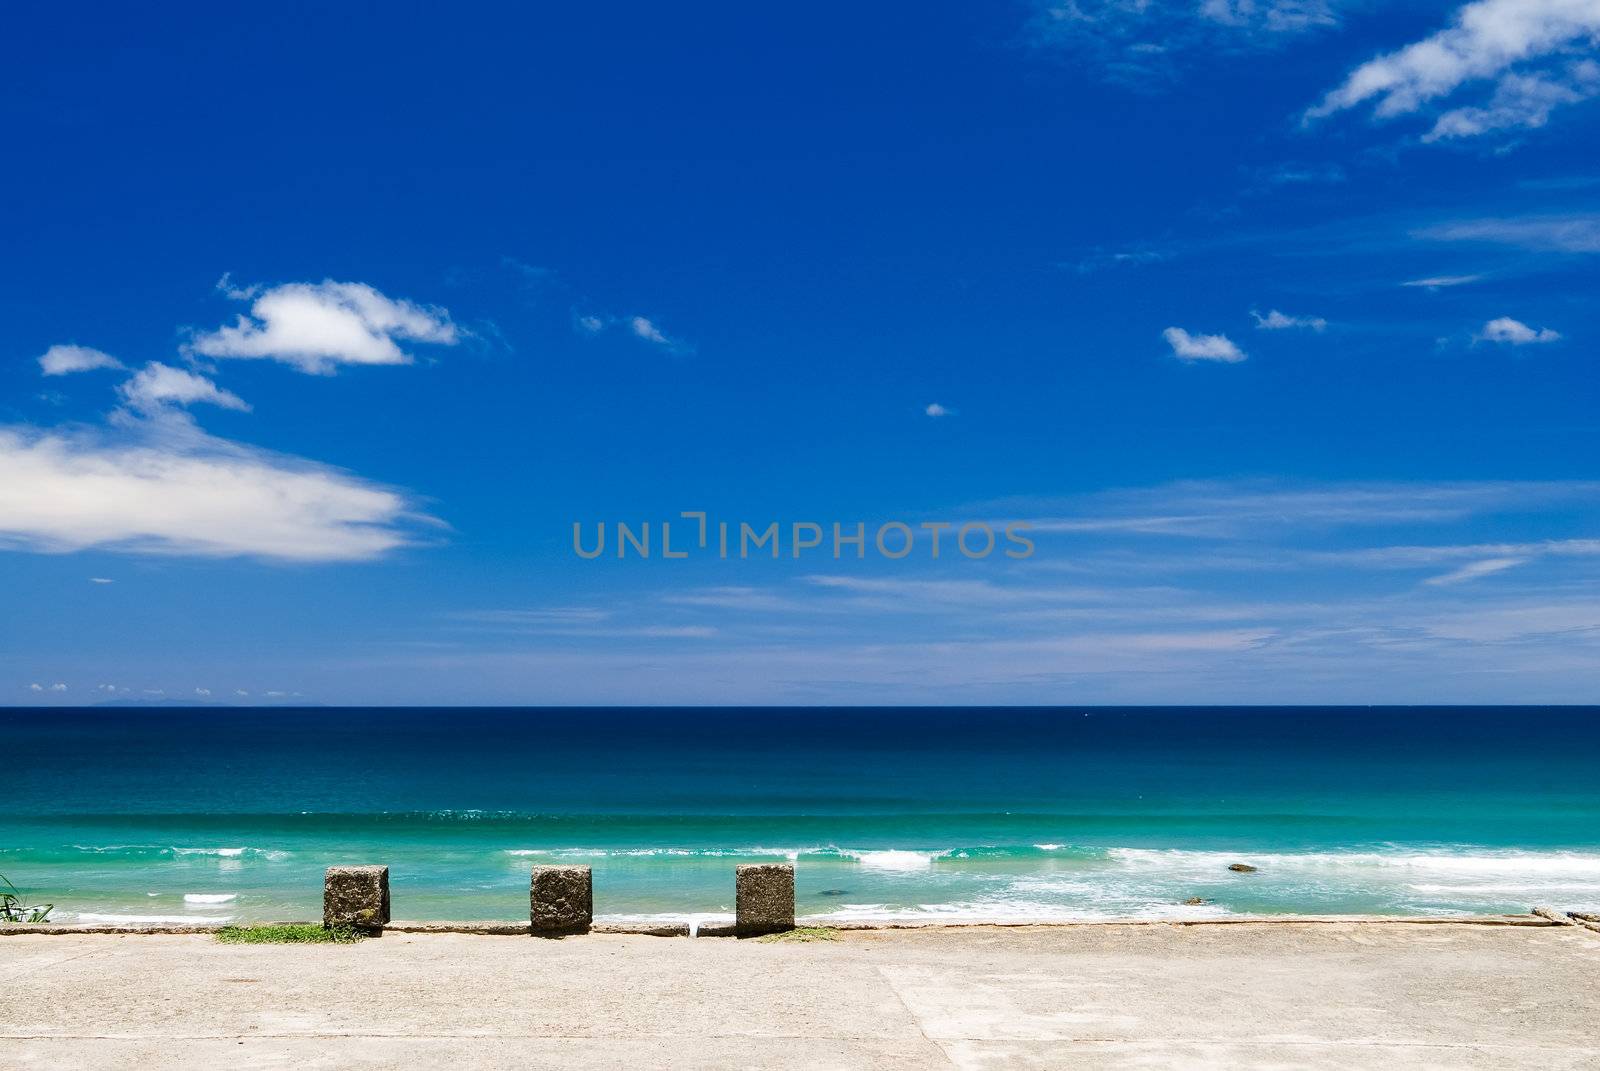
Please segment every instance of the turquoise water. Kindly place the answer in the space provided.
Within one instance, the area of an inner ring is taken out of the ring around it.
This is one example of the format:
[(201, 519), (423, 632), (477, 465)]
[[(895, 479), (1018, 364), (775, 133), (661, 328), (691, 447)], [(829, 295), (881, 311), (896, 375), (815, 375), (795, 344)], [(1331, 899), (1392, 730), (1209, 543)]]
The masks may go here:
[[(335, 863), (388, 863), (398, 919), (525, 919), (528, 866), (571, 859), (594, 866), (597, 915), (618, 920), (717, 918), (730, 915), (736, 862), (795, 860), (800, 914), (821, 920), (1003, 920), (1295, 913), (1439, 913), (1524, 911), (1535, 903), (1600, 910), (1600, 712), (1593, 708), (800, 709), (488, 710), (383, 709), (0, 711), (0, 762), (10, 806), (0, 821), (0, 871), (67, 921), (234, 921), (317, 917), (322, 868)], [(1259, 867), (1253, 875), (1227, 871), (1232, 861)]]

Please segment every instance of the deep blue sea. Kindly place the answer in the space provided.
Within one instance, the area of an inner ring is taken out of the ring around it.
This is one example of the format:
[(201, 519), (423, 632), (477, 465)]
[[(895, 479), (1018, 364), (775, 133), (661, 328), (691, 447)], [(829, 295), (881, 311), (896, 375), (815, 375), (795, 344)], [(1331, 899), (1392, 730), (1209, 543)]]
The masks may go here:
[[(320, 915), (321, 869), (336, 862), (389, 864), (397, 919), (526, 919), (529, 865), (570, 859), (594, 866), (596, 914), (607, 919), (714, 919), (730, 915), (736, 862), (795, 860), (800, 914), (820, 921), (1203, 917), (1234, 914), (1523, 912), (1535, 903), (1600, 910), (1600, 708), (279, 709), (12, 709), (0, 711), (0, 872), (65, 921), (314, 919)], [(1234, 861), (1258, 867), (1252, 875), (1228, 871)]]

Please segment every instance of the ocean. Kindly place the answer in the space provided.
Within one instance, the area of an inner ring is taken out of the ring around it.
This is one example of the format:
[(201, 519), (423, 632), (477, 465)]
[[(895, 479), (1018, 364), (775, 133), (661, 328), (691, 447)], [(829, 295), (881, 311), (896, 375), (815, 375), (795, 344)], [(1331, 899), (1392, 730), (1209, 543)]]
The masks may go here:
[(1536, 903), (1600, 911), (1600, 708), (1061, 708), (363, 709), (105, 708), (0, 710), (0, 873), (67, 922), (223, 922), (320, 918), (321, 870), (331, 864), (388, 863), (396, 919), (526, 919), (529, 865), (572, 860), (593, 866), (596, 915), (606, 921), (730, 919), (736, 862), (795, 861), (799, 913), (810, 921), (1184, 918), (1295, 913), (1432, 914), (1523, 912)]

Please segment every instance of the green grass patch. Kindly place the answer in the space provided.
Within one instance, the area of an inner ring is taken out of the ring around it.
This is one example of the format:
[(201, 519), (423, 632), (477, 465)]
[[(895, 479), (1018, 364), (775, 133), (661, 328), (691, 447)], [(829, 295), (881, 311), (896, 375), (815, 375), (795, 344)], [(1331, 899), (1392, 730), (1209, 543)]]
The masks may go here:
[(358, 931), (347, 927), (325, 927), (319, 924), (271, 924), (273, 925), (229, 926), (220, 928), (216, 934), (217, 940), (226, 944), (288, 944), (311, 943), (351, 943), (361, 940), (365, 935)]
[(838, 931), (827, 927), (800, 927), (781, 933), (772, 934), (756, 939), (766, 943), (787, 942), (803, 943), (817, 941), (832, 941), (836, 939)]

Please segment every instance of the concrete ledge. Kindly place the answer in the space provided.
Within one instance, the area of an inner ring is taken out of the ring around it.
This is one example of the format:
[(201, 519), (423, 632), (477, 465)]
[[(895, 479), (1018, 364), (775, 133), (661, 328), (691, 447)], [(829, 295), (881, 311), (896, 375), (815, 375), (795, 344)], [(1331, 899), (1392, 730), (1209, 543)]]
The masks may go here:
[(449, 933), (506, 936), (532, 934), (532, 927), (526, 923), (476, 922), (468, 921), (448, 922), (391, 922), (383, 928), (385, 932), (404, 933)]
[[(1531, 915), (1447, 916), (1236, 916), (1188, 920), (1122, 919), (1069, 920), (1046, 922), (829, 922), (801, 917), (798, 924), (821, 926), (839, 931), (958, 930), (980, 928), (1049, 930), (1122, 927), (1196, 927), (1242, 925), (1412, 925), (1515, 927), (1551, 927), (1565, 924)], [(159, 935), (214, 934), (224, 924), (132, 926), (16, 923), (0, 925), (0, 937), (19, 935)], [(493, 921), (395, 921), (382, 926), (383, 932), (503, 935), (525, 935), (533, 932), (529, 923)], [(689, 936), (689, 924), (623, 924), (602, 922), (591, 926), (592, 933), (651, 936)], [(737, 927), (727, 924), (699, 925), (698, 935), (708, 937), (735, 936)], [(303, 920), (296, 922), (237, 923), (228, 925), (312, 925)], [(1580, 914), (1572, 916), (1589, 920), (1595, 916)]]

